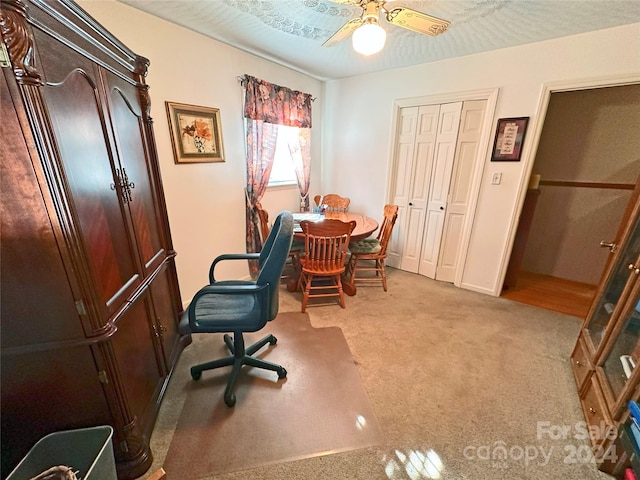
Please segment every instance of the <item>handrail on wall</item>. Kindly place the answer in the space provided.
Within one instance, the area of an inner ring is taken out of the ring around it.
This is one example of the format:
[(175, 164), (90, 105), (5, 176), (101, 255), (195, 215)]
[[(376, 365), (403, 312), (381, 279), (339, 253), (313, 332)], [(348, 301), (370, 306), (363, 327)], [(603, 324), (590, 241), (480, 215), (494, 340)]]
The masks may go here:
[(563, 181), (545, 180), (540, 180), (539, 185), (548, 186), (570, 187), (587, 188), (615, 189), (626, 190), (634, 190), (635, 186), (634, 184), (612, 183), (590, 182)]

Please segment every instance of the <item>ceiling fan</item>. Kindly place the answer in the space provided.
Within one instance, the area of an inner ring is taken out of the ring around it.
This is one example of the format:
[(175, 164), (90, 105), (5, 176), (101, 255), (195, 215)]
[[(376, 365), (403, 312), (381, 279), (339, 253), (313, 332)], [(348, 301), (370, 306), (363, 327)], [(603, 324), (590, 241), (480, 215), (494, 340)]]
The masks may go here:
[(328, 47), (333, 46), (345, 39), (352, 34), (353, 45), (355, 50), (364, 55), (370, 55), (381, 50), (386, 38), (386, 33), (379, 24), (380, 12), (384, 14), (385, 19), (391, 24), (423, 34), (435, 36), (444, 32), (448, 29), (450, 22), (404, 7), (386, 8), (386, 0), (330, 0), (336, 3), (361, 6), (362, 10), (361, 16), (351, 19), (322, 45)]

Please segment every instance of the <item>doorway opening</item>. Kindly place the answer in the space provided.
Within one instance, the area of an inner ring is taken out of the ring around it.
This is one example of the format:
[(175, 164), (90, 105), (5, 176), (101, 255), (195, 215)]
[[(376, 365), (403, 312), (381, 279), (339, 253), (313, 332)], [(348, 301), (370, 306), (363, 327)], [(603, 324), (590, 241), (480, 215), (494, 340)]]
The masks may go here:
[(583, 318), (587, 315), (603, 271), (610, 256), (609, 249), (600, 247), (600, 242), (607, 244), (613, 241), (629, 202), (640, 170), (640, 140), (637, 135), (640, 124), (640, 83), (595, 88), (551, 92), (537, 151), (532, 168), (532, 181), (526, 195), (502, 292), (502, 297)]

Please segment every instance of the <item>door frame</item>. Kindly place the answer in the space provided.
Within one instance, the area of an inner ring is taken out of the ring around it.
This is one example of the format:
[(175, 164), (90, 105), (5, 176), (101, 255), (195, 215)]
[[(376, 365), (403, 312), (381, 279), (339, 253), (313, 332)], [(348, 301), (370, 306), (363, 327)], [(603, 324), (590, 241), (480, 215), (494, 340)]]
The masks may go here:
[(518, 207), (514, 210), (508, 235), (507, 247), (504, 252), (500, 273), (500, 280), (497, 284), (493, 296), (500, 296), (505, 278), (514, 243), (518, 225), (539, 145), (550, 99), (552, 93), (575, 91), (628, 85), (640, 83), (640, 74), (622, 74), (624, 75), (605, 76), (563, 81), (559, 81), (543, 83), (539, 101), (531, 131), (532, 143), (530, 149), (530, 153), (526, 158), (527, 164), (524, 169), (519, 187), (518, 200)]
[(459, 255), (457, 263), (460, 267), (457, 269), (453, 284), (460, 288), (464, 271), (465, 263), (470, 241), (485, 163), (491, 148), (491, 139), (498, 96), (500, 88), (482, 89), (406, 98), (395, 100), (393, 106), (393, 115), (391, 127), (393, 141), (391, 143), (390, 161), (388, 165), (386, 198), (388, 204), (392, 199), (396, 178), (395, 162), (397, 153), (395, 140), (397, 133), (400, 108), (478, 100), (486, 100), (487, 102), (479, 143), (481, 145), (485, 144), (485, 148), (478, 148), (474, 162), (469, 198), (468, 213), (462, 231)]

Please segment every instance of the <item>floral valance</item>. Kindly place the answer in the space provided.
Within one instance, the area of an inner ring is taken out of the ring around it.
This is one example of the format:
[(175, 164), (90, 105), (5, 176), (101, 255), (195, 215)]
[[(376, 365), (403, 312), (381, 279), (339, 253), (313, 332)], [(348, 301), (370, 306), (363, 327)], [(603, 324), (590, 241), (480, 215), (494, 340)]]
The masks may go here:
[(312, 95), (289, 89), (245, 74), (244, 80), (245, 90), (245, 100), (244, 117), (256, 120), (261, 120), (267, 123), (305, 128), (311, 128), (311, 111)]

